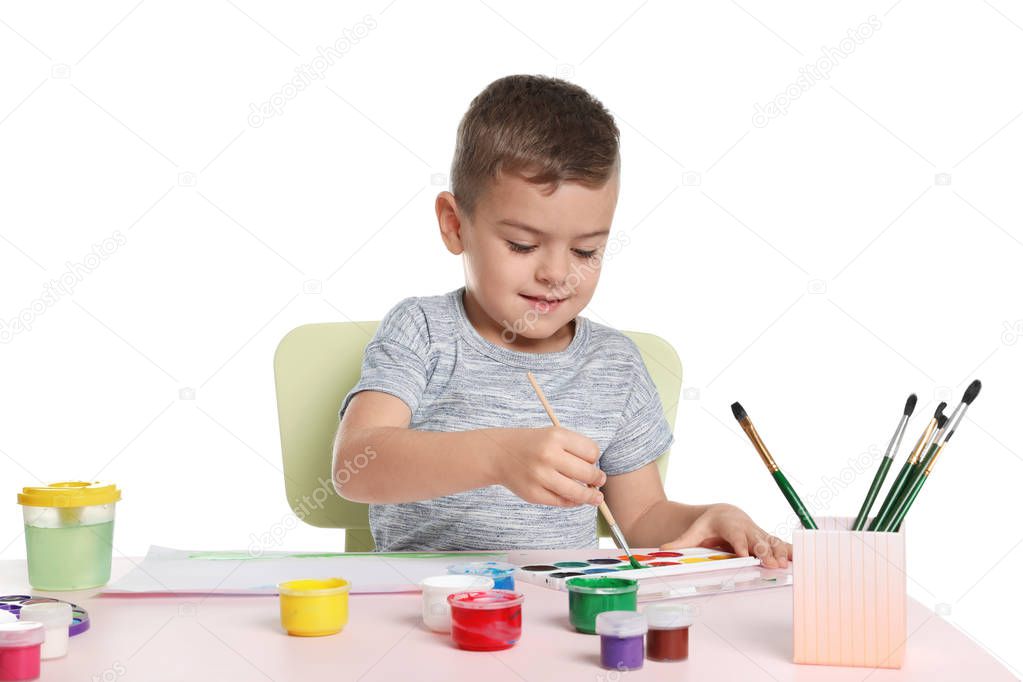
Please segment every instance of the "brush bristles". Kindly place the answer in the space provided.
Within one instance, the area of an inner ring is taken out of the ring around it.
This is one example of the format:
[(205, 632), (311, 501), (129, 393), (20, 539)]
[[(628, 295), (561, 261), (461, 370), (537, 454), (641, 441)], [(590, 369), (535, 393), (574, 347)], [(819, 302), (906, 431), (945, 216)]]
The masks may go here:
[(973, 380), (964, 393), (962, 401), (968, 405), (972, 404), (972, 403), (979, 393), (981, 386), (980, 380)]
[(916, 394), (911, 394), (907, 400), (905, 404), (904, 411), (904, 416), (911, 416), (916, 406), (918, 399)]
[(937, 425), (938, 429), (943, 429), (948, 420), (948, 417), (942, 414), (943, 415), (938, 415), (937, 420)]
[(731, 408), (733, 415), (737, 421), (741, 421), (747, 418), (747, 414), (746, 412), (739, 402), (734, 402), (731, 406)]
[(940, 417), (944, 411), (947, 406), (947, 403), (943, 401), (944, 402), (940, 402), (935, 411), (933, 417), (936, 419)]

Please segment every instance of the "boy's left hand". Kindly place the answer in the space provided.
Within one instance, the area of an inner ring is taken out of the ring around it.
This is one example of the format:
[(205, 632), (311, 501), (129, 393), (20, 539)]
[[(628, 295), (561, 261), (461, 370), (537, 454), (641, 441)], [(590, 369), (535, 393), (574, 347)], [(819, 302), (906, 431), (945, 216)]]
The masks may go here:
[(690, 547), (702, 547), (720, 549), (731, 552), (739, 556), (755, 556), (761, 560), (765, 568), (785, 568), (792, 557), (792, 546), (758, 527), (747, 514), (735, 506), (726, 504), (713, 504), (695, 520), (685, 532), (675, 540), (664, 544), (661, 549), (666, 550)]

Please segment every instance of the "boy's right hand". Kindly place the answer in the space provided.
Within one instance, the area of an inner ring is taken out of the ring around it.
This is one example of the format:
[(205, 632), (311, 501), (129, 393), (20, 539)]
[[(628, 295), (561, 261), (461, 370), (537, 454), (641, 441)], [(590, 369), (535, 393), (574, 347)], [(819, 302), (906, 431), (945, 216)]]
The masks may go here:
[(492, 431), (501, 446), (496, 455), (496, 472), (500, 483), (527, 502), (560, 507), (574, 507), (582, 504), (599, 505), (603, 500), (603, 493), (589, 485), (600, 487), (606, 482), (606, 474), (595, 465), (600, 455), (599, 445), (591, 439), (568, 429), (552, 426), (533, 429), (499, 429)]

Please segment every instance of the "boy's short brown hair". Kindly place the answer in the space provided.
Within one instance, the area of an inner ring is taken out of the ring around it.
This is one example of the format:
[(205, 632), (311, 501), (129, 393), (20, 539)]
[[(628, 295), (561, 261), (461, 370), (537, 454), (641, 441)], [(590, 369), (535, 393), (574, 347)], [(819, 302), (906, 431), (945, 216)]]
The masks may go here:
[(512, 75), (494, 81), (473, 99), (458, 128), (456, 147), (451, 172), (452, 193), (465, 214), (471, 216), (484, 190), (501, 172), (519, 174), (529, 182), (550, 186), (551, 193), (564, 181), (575, 181), (590, 187), (601, 187), (617, 172), (619, 165), (619, 129), (603, 104), (582, 88), (564, 80), (538, 75)]

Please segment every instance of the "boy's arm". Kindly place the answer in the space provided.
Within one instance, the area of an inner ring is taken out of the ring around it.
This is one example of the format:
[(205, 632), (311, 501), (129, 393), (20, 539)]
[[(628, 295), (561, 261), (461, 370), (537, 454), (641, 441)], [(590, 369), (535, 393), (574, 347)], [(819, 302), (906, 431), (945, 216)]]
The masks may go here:
[(739, 508), (726, 504), (688, 505), (667, 500), (655, 461), (636, 470), (609, 477), (603, 489), (607, 501), (630, 546), (669, 549), (701, 546), (726, 548), (740, 556), (756, 555), (766, 568), (785, 567), (791, 556), (791, 545), (763, 531)]
[(383, 392), (367, 390), (357, 393), (348, 404), (336, 435), (333, 450), (333, 473), (335, 489), (348, 500), (370, 503), (401, 503), (434, 498), (495, 484), (503, 484), (528, 502), (558, 506), (576, 506), (582, 504), (598, 504), (604, 498), (598, 490), (585, 487), (578, 480), (600, 486), (607, 478), (593, 464), (599, 455), (599, 448), (589, 439), (565, 429), (551, 427), (540, 429), (481, 429), (456, 432), (434, 432), (409, 429), (411, 414), (406, 402)]
[(651, 462), (638, 469), (624, 474), (609, 476), (603, 489), (607, 503), (630, 545), (638, 547), (658, 547), (676, 538), (680, 530), (689, 527), (708, 507), (704, 505), (686, 505), (668, 501), (664, 492), (656, 462)]

